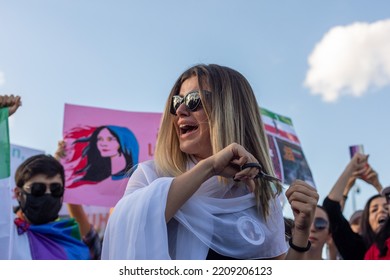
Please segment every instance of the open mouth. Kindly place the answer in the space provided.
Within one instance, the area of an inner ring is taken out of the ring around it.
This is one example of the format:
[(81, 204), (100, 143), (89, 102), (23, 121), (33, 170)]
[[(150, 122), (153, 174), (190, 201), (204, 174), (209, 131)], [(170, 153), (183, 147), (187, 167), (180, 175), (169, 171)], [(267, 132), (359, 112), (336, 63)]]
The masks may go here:
[(386, 221), (388, 219), (384, 218), (380, 218), (378, 221), (379, 225), (383, 225)]
[(179, 128), (180, 130), (180, 134), (183, 135), (184, 135), (191, 132), (196, 130), (197, 128), (198, 130), (198, 126), (190, 125), (180, 125)]

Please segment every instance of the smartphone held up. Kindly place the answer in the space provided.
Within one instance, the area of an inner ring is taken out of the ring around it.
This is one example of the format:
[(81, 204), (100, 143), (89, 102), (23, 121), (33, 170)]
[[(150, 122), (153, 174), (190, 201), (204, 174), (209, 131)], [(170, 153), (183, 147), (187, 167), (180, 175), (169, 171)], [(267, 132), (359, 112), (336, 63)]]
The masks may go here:
[(349, 146), (350, 154), (351, 158), (357, 153), (364, 154), (364, 149), (363, 145), (351, 145), (353, 146)]

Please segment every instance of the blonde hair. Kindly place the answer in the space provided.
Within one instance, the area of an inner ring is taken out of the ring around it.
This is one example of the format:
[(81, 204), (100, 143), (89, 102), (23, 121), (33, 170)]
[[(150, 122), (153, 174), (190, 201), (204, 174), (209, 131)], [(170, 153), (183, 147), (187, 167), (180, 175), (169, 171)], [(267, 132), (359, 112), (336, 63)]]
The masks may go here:
[[(179, 94), (181, 84), (190, 77), (197, 77), (199, 86), (202, 104), (208, 119), (212, 149), (214, 155), (233, 142), (240, 144), (252, 154), (262, 165), (265, 173), (274, 176), (273, 166), (270, 159), (268, 143), (256, 98), (249, 83), (243, 75), (230, 68), (213, 64), (206, 65), (200, 64), (188, 69), (179, 77), (173, 87), (166, 103), (165, 110), (162, 118), (156, 146), (155, 159), (158, 171), (161, 176), (177, 176), (185, 172), (189, 156), (180, 150), (179, 140), (175, 130), (174, 117), (170, 112), (171, 99), (173, 95)], [(269, 200), (281, 192), (281, 184), (275, 184), (276, 189), (272, 188), (273, 184), (263, 178), (255, 179), (255, 188), (254, 192), (258, 208), (263, 209), (262, 214), (265, 219), (269, 215)], [(207, 87), (211, 94), (206, 94), (201, 91)]]

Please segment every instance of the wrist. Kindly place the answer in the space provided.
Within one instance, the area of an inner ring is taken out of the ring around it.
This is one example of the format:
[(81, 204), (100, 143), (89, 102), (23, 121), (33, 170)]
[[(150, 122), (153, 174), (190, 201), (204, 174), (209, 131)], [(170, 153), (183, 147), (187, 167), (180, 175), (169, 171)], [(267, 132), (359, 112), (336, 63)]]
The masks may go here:
[(208, 158), (198, 162), (192, 170), (193, 170), (200, 173), (197, 173), (205, 180), (207, 180), (216, 175), (217, 175), (214, 168), (212, 160), (209, 158)]
[(295, 226), (292, 231), (292, 237), (289, 239), (292, 239), (293, 244), (299, 247), (306, 247), (307, 245), (310, 233), (310, 228), (306, 229), (302, 229), (298, 228)]
[(309, 251), (311, 247), (311, 243), (310, 240), (307, 240), (307, 245), (304, 247), (298, 246), (294, 244), (292, 238), (289, 239), (289, 244), (290, 248), (296, 251), (301, 253)]

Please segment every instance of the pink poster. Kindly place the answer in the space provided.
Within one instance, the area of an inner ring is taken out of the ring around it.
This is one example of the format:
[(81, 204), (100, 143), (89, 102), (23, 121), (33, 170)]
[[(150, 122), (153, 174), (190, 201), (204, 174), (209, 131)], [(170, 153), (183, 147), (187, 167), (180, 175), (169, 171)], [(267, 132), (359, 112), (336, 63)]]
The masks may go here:
[(64, 201), (68, 203), (113, 207), (122, 196), (125, 190), (128, 178), (138, 163), (153, 158), (154, 149), (162, 113), (151, 113), (131, 112), (82, 106), (65, 104), (63, 138), (66, 143), (66, 156), (61, 161), (65, 169), (66, 180)]

